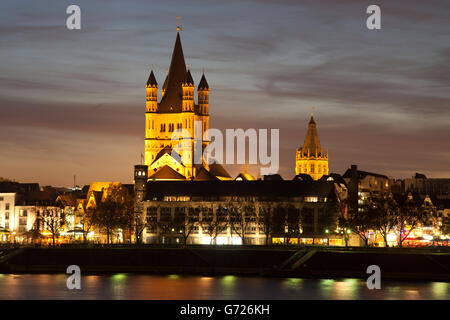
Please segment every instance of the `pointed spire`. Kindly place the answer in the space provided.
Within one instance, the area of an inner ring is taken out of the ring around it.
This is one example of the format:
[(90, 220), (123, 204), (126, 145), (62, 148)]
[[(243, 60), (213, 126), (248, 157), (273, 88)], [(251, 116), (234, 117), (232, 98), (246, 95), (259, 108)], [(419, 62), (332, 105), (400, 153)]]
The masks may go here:
[(185, 85), (189, 85), (193, 86), (194, 84), (194, 82), (191, 74), (189, 68), (186, 73), (185, 80), (184, 78), (183, 84)]
[(181, 110), (182, 100), (182, 84), (185, 79), (186, 75), (186, 66), (182, 47), (179, 33), (178, 31), (172, 55), (171, 63), (167, 77), (166, 91), (162, 99), (160, 104), (160, 108), (161, 112), (177, 112)]
[(316, 124), (313, 117), (313, 114), (311, 114), (311, 118), (309, 122), (308, 127), (307, 133), (304, 141), (303, 148), (302, 147), (303, 152), (308, 152), (308, 154), (315, 155), (315, 154), (322, 155), (323, 153), (317, 131)]
[(203, 72), (202, 77), (198, 86), (198, 90), (210, 89), (209, 88), (209, 86), (206, 80), (206, 78)]
[(147, 86), (153, 86), (157, 87), (157, 85), (158, 85), (155, 77), (153, 71), (153, 67), (151, 67), (151, 72), (148, 79), (147, 84)]
[(315, 107), (312, 107), (312, 109), (310, 121), (309, 123), (312, 124), (316, 124), (314, 120), (314, 113)]

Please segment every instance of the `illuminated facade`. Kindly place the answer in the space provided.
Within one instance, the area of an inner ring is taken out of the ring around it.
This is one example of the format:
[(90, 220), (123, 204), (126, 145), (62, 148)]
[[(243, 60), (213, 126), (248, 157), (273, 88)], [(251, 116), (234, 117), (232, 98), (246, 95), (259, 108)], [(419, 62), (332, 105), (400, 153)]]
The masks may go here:
[(256, 180), (210, 181), (147, 181), (145, 174), (147, 167), (139, 164), (135, 168), (135, 209), (139, 208), (138, 213), (145, 228), (142, 234), (143, 243), (174, 244), (178, 243), (197, 244), (250, 244), (259, 245), (275, 243), (306, 243), (343, 245), (342, 236), (333, 232), (337, 227), (337, 212), (335, 208), (341, 200), (337, 195), (335, 181), (312, 181), (273, 179)]
[(311, 176), (314, 180), (318, 180), (324, 175), (328, 175), (329, 171), (328, 164), (328, 151), (323, 152), (317, 132), (316, 124), (314, 120), (313, 115), (311, 115), (306, 136), (304, 142), (303, 146), (297, 149), (296, 156), (296, 174), (307, 174)]
[[(152, 180), (177, 180), (194, 179), (203, 170), (203, 176), (210, 175), (212, 179), (217, 178), (224, 180), (232, 178), (217, 164), (208, 166), (208, 158), (195, 162), (194, 157), (194, 146), (203, 151), (209, 143), (209, 139), (205, 133), (209, 126), (209, 86), (203, 73), (197, 89), (197, 102), (195, 101), (194, 82), (190, 70), (186, 66), (179, 31), (176, 37), (174, 49), (172, 55), (170, 67), (161, 91), (162, 96), (158, 103), (158, 85), (152, 69), (149, 76), (146, 87), (145, 158), (145, 163), (148, 167), (148, 178)], [(177, 138), (172, 138), (175, 131)]]

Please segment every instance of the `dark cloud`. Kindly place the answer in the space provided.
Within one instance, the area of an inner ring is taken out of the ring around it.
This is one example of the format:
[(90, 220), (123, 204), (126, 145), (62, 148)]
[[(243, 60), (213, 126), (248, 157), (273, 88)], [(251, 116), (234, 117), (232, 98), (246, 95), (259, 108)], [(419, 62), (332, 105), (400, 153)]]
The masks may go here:
[[(138, 103), (120, 104), (112, 102), (106, 102), (101, 104), (97, 104), (57, 102), (33, 102), (26, 100), (6, 100), (0, 99), (0, 111), (3, 115), (0, 119), (0, 125), (5, 131), (10, 127), (17, 127), (43, 129), (65, 132), (77, 132), (95, 135), (94, 134), (131, 136), (138, 137), (142, 136), (144, 129), (144, 124), (143, 113)], [(9, 139), (3, 135), (0, 140)]]
[[(176, 15), (182, 15), (182, 43), (187, 62), (191, 64), (194, 79), (198, 80), (204, 66), (211, 89), (211, 125), (220, 128), (281, 128), (281, 173), (288, 178), (293, 175), (296, 148), (302, 144), (311, 107), (315, 106), (322, 145), (329, 149), (331, 170), (342, 173), (353, 162), (361, 168), (394, 176), (410, 176), (417, 170), (432, 176), (449, 176), (450, 106), (449, 1), (377, 1), (382, 9), (382, 31), (368, 31), (365, 26), (365, 8), (373, 2), (356, 0), (298, 1), (259, 0), (216, 2), (205, 2), (201, 0), (152, 2), (132, 1), (77, 1), (82, 9), (82, 31), (72, 32), (65, 29), (66, 2), (26, 2), (20, 5), (15, 1), (5, 0), (0, 5), (0, 115), (1, 176), (63, 185), (76, 171), (85, 183), (95, 180), (131, 180), (130, 170), (143, 150), (144, 120), (144, 87), (150, 65), (154, 65), (157, 80), (162, 85), (174, 42)], [(32, 149), (32, 163), (22, 156)], [(229, 169), (235, 173), (243, 168), (236, 166)]]

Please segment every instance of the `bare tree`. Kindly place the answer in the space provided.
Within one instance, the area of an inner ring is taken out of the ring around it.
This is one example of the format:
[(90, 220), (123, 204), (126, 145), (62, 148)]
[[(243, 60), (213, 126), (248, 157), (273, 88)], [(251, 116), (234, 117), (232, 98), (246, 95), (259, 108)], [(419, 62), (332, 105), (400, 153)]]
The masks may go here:
[(249, 205), (245, 205), (239, 201), (232, 201), (227, 204), (229, 213), (230, 229), (234, 232), (241, 238), (242, 244), (246, 244), (246, 234), (249, 227), (251, 223), (256, 221), (256, 217), (255, 210), (254, 206)]
[(285, 230), (286, 244), (290, 244), (290, 239), (295, 238), (297, 238), (297, 242), (299, 242), (301, 226), (302, 219), (301, 218), (301, 210), (291, 204), (287, 206), (286, 211), (286, 228)]
[(51, 233), (53, 246), (55, 246), (56, 242), (56, 238), (59, 237), (60, 233), (65, 225), (65, 218), (64, 213), (62, 209), (56, 207), (52, 208), (48, 207), (48, 208), (44, 209), (41, 217), (40, 218), (43, 224), (45, 230)]
[(79, 222), (83, 231), (83, 240), (86, 245), (87, 241), (87, 237), (89, 233), (93, 230), (96, 220), (95, 218), (96, 210), (89, 208), (90, 209), (83, 208), (83, 211), (81, 212), (77, 210), (74, 211), (75, 216), (77, 216), (80, 218)]
[(160, 237), (162, 238), (160, 242), (163, 242), (164, 237), (171, 234), (172, 230), (173, 228), (174, 230), (174, 222), (172, 216), (172, 212), (171, 207), (161, 207), (160, 210), (160, 216), (158, 222), (157, 221), (157, 226), (160, 232)]
[(338, 221), (339, 221), (338, 225), (345, 230), (349, 230), (359, 236), (366, 246), (368, 246), (369, 242), (370, 231), (375, 229), (376, 225), (375, 220), (376, 210), (373, 210), (373, 204), (370, 202), (361, 206), (359, 211), (349, 206), (347, 214), (339, 216)]
[(273, 208), (273, 212), (271, 221), (272, 227), (272, 234), (278, 237), (282, 237), (284, 241), (284, 244), (286, 244), (286, 238), (287, 216), (287, 211), (286, 209), (283, 205), (279, 204)]
[(183, 245), (185, 246), (187, 245), (187, 241), (189, 237), (193, 231), (195, 227), (199, 222), (199, 209), (191, 207), (186, 208), (182, 207), (175, 210), (174, 221), (175, 228), (179, 231), (183, 238)]
[(127, 193), (124, 188), (112, 186), (107, 192), (105, 199), (98, 203), (95, 209), (95, 214), (93, 215), (94, 221), (94, 225), (102, 229), (106, 233), (107, 239), (107, 244), (111, 244), (112, 235), (115, 230), (123, 225), (124, 219), (124, 212), (125, 204), (127, 200)]
[(389, 246), (387, 238), (388, 234), (395, 231), (395, 230), (398, 225), (398, 211), (397, 206), (393, 198), (388, 194), (381, 194), (378, 196), (374, 196), (368, 199), (368, 205), (367, 209), (369, 214), (374, 217), (374, 226), (381, 234), (387, 247)]
[(400, 194), (395, 196), (396, 203), (398, 207), (398, 243), (399, 247), (403, 247), (403, 242), (408, 238), (413, 230), (421, 223), (425, 223), (431, 214), (431, 208), (425, 204), (421, 204), (415, 201), (411, 195), (405, 194)]
[[(146, 218), (145, 223), (143, 220), (142, 223), (144, 224), (142, 229), (147, 229), (148, 234), (149, 233), (157, 233), (158, 225), (159, 225), (158, 218), (158, 211), (159, 205), (158, 207), (154, 206), (155, 207), (148, 207), (146, 213)], [(140, 239), (142, 234), (143, 230), (140, 230), (139, 235)], [(140, 225), (135, 228), (142, 228)]]
[(145, 223), (143, 218), (139, 212), (136, 212), (134, 218), (134, 227), (135, 239), (135, 243), (138, 244), (142, 243), (142, 234), (144, 230), (146, 227), (146, 223)]
[(272, 202), (268, 202), (265, 206), (261, 206), (259, 209), (258, 221), (259, 227), (263, 229), (265, 236), (265, 244), (268, 245), (269, 243), (270, 238), (272, 235), (272, 230), (273, 209), (274, 205)]
[(131, 243), (133, 234), (135, 230), (136, 217), (134, 209), (134, 201), (132, 196), (127, 192), (123, 189), (123, 199), (121, 204), (122, 210), (120, 217), (120, 221), (119, 225), (123, 231), (124, 235), (124, 242), (126, 237), (127, 235), (129, 243)]
[(203, 230), (209, 235), (211, 240), (209, 244), (216, 244), (217, 236), (221, 233), (226, 230), (227, 226), (228, 218), (228, 208), (223, 207), (221, 206), (216, 210), (216, 214), (214, 216), (213, 208), (202, 207), (200, 224)]

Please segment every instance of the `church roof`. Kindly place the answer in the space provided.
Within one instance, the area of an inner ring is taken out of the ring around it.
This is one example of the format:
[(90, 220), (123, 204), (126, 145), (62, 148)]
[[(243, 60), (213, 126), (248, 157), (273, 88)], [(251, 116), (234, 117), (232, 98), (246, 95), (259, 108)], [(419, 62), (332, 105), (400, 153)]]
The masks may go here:
[(231, 177), (227, 171), (225, 170), (223, 166), (215, 162), (214, 163), (209, 165), (210, 171), (214, 176), (218, 177), (229, 178), (231, 179)]
[(166, 81), (164, 81), (162, 89), (165, 90), (167, 89), (168, 78), (167, 74), (165, 80)]
[(169, 166), (167, 165), (166, 165), (162, 167), (152, 175), (148, 178), (150, 179), (161, 180), (185, 180), (186, 178), (181, 174), (177, 172)]
[(182, 104), (182, 89), (181, 85), (185, 79), (186, 75), (186, 66), (182, 47), (179, 33), (177, 33), (176, 41), (172, 55), (171, 63), (167, 77), (167, 82), (166, 91), (158, 107), (158, 111), (162, 113), (181, 112)]
[(303, 154), (307, 154), (309, 152), (310, 155), (320, 154), (324, 154), (323, 153), (317, 131), (316, 124), (314, 120), (313, 115), (311, 115), (311, 118), (309, 122), (308, 127), (307, 133), (305, 138), (303, 146), (301, 149)]
[(201, 167), (198, 171), (198, 172), (194, 179), (196, 181), (206, 181), (219, 180), (209, 171), (208, 171), (203, 167)]
[(192, 76), (190, 72), (190, 70), (187, 70), (185, 78), (183, 82), (183, 84), (194, 85), (194, 82)]
[(169, 146), (166, 146), (159, 151), (154, 160), (152, 163), (152, 164), (155, 162), (166, 153), (170, 155), (177, 161), (180, 163), (182, 163), (181, 156)]
[(148, 79), (147, 84), (147, 86), (156, 86), (158, 85), (156, 79), (154, 75), (153, 71), (152, 69)]
[(276, 197), (294, 197), (317, 196), (320, 198), (334, 198), (334, 182), (320, 181), (278, 180), (272, 181), (259, 180), (251, 181), (234, 181), (236, 180), (222, 181), (218, 180), (214, 181), (196, 181), (186, 180), (184, 181), (148, 181), (145, 199), (151, 201), (156, 198), (159, 201), (166, 196), (180, 196), (203, 197), (207, 201), (212, 197), (215, 199), (224, 197), (233, 196), (245, 197), (252, 196), (260, 197), (261, 200), (271, 201)]
[(198, 86), (198, 90), (207, 89), (209, 89), (209, 86), (207, 82), (204, 74), (203, 74), (199, 84)]

